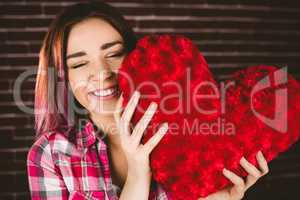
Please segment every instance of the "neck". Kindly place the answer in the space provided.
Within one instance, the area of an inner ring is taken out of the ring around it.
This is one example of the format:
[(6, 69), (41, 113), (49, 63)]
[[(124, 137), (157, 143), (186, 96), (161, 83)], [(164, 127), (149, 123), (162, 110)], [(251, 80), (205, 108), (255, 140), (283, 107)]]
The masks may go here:
[(117, 128), (116, 123), (114, 119), (113, 115), (109, 116), (101, 116), (98, 114), (92, 114), (91, 112), (90, 117), (94, 124), (106, 134), (106, 138), (108, 146), (116, 149), (121, 148), (120, 138), (119, 131)]

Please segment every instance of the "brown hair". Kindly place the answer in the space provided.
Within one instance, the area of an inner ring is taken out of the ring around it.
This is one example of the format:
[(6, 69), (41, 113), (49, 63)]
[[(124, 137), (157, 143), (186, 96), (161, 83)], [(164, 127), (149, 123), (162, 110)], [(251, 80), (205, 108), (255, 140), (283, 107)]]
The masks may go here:
[[(35, 90), (35, 127), (37, 136), (39, 136), (45, 132), (61, 129), (65, 131), (74, 129), (77, 123), (70, 122), (71, 115), (69, 106), (70, 100), (69, 96), (71, 95), (79, 107), (81, 107), (68, 89), (68, 80), (66, 62), (66, 55), (67, 39), (72, 26), (87, 18), (94, 17), (98, 17), (106, 21), (114, 27), (120, 34), (123, 38), (126, 51), (129, 52), (135, 47), (136, 42), (136, 38), (134, 33), (120, 13), (116, 9), (105, 3), (100, 1), (94, 1), (92, 2), (75, 4), (67, 8), (57, 16), (51, 24), (45, 37), (40, 51), (38, 71)], [(79, 113), (74, 113), (76, 122), (79, 117)]]

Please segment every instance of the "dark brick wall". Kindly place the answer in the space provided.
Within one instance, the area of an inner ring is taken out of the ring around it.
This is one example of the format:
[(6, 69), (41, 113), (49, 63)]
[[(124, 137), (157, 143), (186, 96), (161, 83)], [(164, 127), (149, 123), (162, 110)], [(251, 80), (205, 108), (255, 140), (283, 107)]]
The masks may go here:
[[(129, 21), (139, 36), (151, 33), (178, 33), (186, 35), (196, 42), (210, 64), (211, 69), (218, 79), (228, 78), (230, 73), (246, 66), (257, 64), (273, 64), (283, 66), (288, 64), (291, 73), (300, 81), (300, 5), (298, 1), (236, 0), (160, 0), (129, 0), (125, 1), (119, 0), (109, 0), (108, 2), (119, 8)], [(0, 199), (29, 199), (25, 162), (27, 151), (33, 141), (33, 115), (24, 114), (17, 106), (18, 102), (14, 102), (13, 89), (16, 78), (27, 69), (36, 69), (38, 61), (38, 52), (47, 27), (58, 11), (76, 1), (58, 0), (0, 0), (0, 126)], [(293, 200), (299, 198), (300, 172), (300, 145), (298, 142), (293, 148), (270, 164), (271, 171), (269, 175), (257, 183), (247, 194), (246, 199), (276, 199)], [(22, 88), (22, 98), (28, 106), (33, 106), (33, 100), (34, 76), (27, 79)]]

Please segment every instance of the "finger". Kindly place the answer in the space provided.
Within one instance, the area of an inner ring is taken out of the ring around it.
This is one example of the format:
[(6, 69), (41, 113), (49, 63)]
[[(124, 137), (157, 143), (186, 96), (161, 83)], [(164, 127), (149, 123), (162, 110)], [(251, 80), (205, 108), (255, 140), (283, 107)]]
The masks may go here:
[(218, 191), (214, 193), (210, 194), (204, 198), (198, 198), (198, 200), (227, 200), (232, 199), (229, 193), (228, 194), (228, 189), (226, 188), (223, 189)]
[(117, 129), (119, 130), (120, 136), (122, 140), (124, 135), (124, 137), (129, 135), (129, 133), (128, 129), (126, 129), (125, 125), (121, 121), (121, 115), (123, 111), (123, 107), (122, 106), (123, 102), (123, 98), (122, 93), (119, 98), (117, 102), (115, 107), (114, 114), (113, 114)]
[(261, 151), (260, 150), (256, 156), (259, 166), (260, 170), (262, 171), (263, 175), (267, 174), (269, 171), (268, 163), (267, 162)]
[(148, 154), (152, 153), (151, 152), (160, 141), (165, 134), (167, 133), (168, 127), (168, 123), (163, 123), (162, 125), (156, 133), (148, 140), (146, 144), (143, 145), (143, 149), (144, 147), (147, 154)]
[(132, 116), (134, 112), (140, 96), (140, 93), (137, 91), (135, 91), (131, 97), (124, 110), (123, 114), (121, 118), (122, 118), (126, 121), (130, 121)]
[(154, 102), (153, 101), (147, 109), (143, 116), (140, 120), (136, 125), (131, 135), (134, 143), (135, 143), (139, 144), (145, 130), (151, 120), (154, 115), (155, 112), (157, 108), (157, 104)]
[(258, 179), (261, 175), (261, 172), (253, 165), (249, 162), (243, 157), (242, 157), (240, 161), (240, 164), (245, 170), (248, 174)]
[(249, 162), (243, 157), (242, 158), (240, 161), (241, 166), (242, 166), (249, 175), (247, 176), (245, 186), (246, 189), (250, 188), (253, 184), (254, 185), (259, 178), (260, 177), (262, 176), (262, 173), (253, 165)]
[(224, 168), (223, 171), (224, 176), (230, 180), (234, 185), (234, 189), (240, 194), (243, 194), (245, 189), (245, 184), (244, 180), (233, 172), (228, 170)]
[(131, 131), (130, 130), (130, 122), (133, 115), (136, 107), (138, 103), (140, 95), (141, 94), (137, 91), (135, 91), (125, 108), (120, 120), (121, 124), (122, 122), (122, 127), (126, 134), (127, 135), (129, 136)]
[(122, 106), (123, 102), (123, 98), (122, 94), (124, 93), (121, 93), (121, 94), (117, 101), (113, 115), (114, 117), (115, 122), (118, 124), (120, 123), (121, 114), (123, 110)]

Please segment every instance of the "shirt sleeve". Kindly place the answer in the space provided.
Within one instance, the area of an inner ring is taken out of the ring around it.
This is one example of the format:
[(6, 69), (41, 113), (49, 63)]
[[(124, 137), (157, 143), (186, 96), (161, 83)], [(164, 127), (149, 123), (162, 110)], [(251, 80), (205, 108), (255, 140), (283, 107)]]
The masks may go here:
[(49, 200), (68, 200), (68, 191), (65, 185), (61, 175), (59, 173), (55, 168), (52, 157), (51, 153), (51, 149), (48, 141), (45, 136), (41, 136), (33, 145), (30, 149), (27, 156), (27, 169), (29, 185), (30, 192), (32, 200), (40, 200), (44, 199)]

